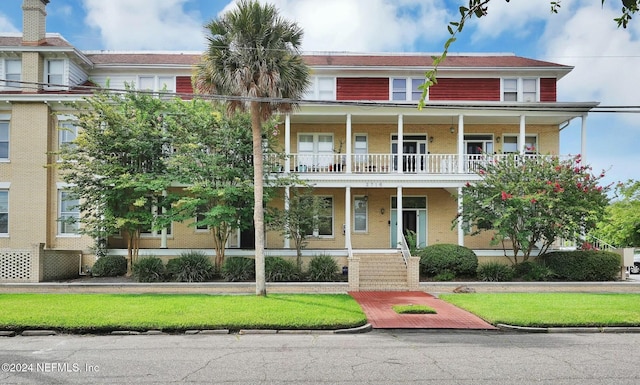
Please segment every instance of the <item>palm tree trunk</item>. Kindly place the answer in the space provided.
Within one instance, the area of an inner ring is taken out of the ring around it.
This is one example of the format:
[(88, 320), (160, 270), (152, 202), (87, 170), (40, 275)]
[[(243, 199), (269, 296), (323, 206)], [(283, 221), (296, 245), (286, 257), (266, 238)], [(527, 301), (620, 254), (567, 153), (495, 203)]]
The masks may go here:
[(265, 259), (264, 250), (265, 246), (264, 231), (263, 189), (263, 163), (262, 136), (260, 108), (259, 102), (252, 100), (251, 105), (252, 137), (253, 141), (254, 190), (254, 215), (255, 237), (255, 263), (256, 285), (256, 295), (261, 296), (266, 296), (265, 267)]

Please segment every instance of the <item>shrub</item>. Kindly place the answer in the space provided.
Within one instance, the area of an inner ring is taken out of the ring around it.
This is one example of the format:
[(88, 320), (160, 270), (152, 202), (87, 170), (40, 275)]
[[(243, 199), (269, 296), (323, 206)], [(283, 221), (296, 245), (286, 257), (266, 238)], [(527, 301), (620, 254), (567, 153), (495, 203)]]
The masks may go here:
[(434, 281), (451, 281), (455, 279), (455, 274), (452, 272), (448, 271), (444, 271), (434, 276)]
[(514, 275), (514, 271), (513, 267), (497, 262), (491, 262), (482, 264), (478, 267), (477, 272), (478, 278), (483, 281), (496, 282), (500, 282), (509, 281), (513, 279)]
[(515, 276), (523, 280), (528, 281), (547, 281), (555, 277), (553, 271), (546, 266), (540, 263), (531, 261), (525, 261), (514, 266)]
[(313, 282), (329, 282), (337, 280), (338, 266), (334, 258), (328, 255), (320, 255), (312, 258), (309, 265), (308, 273), (308, 279)]
[(421, 249), (417, 252), (420, 259), (420, 271), (427, 276), (435, 276), (447, 272), (453, 273), (456, 276), (475, 276), (478, 265), (478, 258), (472, 250), (462, 246), (451, 244), (435, 244)]
[(297, 281), (300, 277), (300, 273), (295, 263), (280, 257), (269, 257), (265, 259), (265, 280), (269, 282), (276, 282)]
[(556, 274), (558, 278), (571, 281), (600, 281), (615, 280), (617, 276), (620, 272), (621, 264), (620, 256), (616, 253), (604, 251), (584, 250), (578, 250), (574, 251), (565, 251), (553, 252), (542, 255), (540, 258), (543, 263)]
[(233, 282), (240, 281), (249, 281), (255, 279), (255, 263), (254, 259), (242, 257), (231, 257), (225, 259), (222, 268), (222, 275), (225, 280)]
[(203, 282), (214, 278), (216, 274), (215, 268), (210, 259), (207, 255), (201, 252), (189, 252), (180, 254), (180, 257), (170, 260), (167, 266), (167, 272), (171, 280), (182, 282)]
[(127, 272), (127, 259), (123, 256), (101, 256), (95, 263), (92, 268), (92, 275), (98, 277), (113, 277), (125, 275)]
[(133, 264), (132, 269), (133, 276), (135, 277), (138, 282), (160, 282), (164, 280), (165, 268), (161, 259), (156, 257), (151, 256), (149, 257), (145, 257), (140, 259)]

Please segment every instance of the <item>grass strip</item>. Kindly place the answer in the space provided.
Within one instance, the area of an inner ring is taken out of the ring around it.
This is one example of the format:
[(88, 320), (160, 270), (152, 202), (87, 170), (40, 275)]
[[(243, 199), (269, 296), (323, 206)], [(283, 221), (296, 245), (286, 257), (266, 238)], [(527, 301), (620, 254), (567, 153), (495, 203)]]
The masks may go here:
[(156, 329), (168, 331), (177, 331), (193, 329), (334, 329), (360, 326), (366, 324), (366, 317), (357, 302), (346, 294), (292, 295), (270, 295), (266, 297), (235, 295), (231, 296), (211, 295), (174, 295), (148, 294), (140, 295), (118, 294), (0, 294), (0, 329), (24, 330), (28, 328), (94, 332), (117, 330), (143, 330)]
[(501, 323), (519, 326), (538, 327), (585, 327), (640, 326), (640, 294), (627, 294), (565, 293), (475, 293), (471, 294), (441, 294), (440, 298), (452, 304), (468, 311), (495, 325)]
[(401, 314), (436, 314), (435, 309), (425, 305), (417, 305), (409, 304), (407, 305), (393, 305), (392, 308), (396, 313)]

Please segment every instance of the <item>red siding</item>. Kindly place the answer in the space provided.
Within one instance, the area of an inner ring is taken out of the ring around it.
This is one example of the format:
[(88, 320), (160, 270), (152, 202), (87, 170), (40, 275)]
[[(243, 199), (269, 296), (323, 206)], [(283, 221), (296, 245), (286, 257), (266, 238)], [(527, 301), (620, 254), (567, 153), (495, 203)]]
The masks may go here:
[(540, 78), (540, 102), (556, 102), (557, 97), (556, 78)]
[(337, 78), (337, 100), (389, 100), (389, 79), (385, 77), (386, 78)]
[(496, 101), (500, 101), (500, 78), (438, 78), (438, 83), (430, 87), (429, 92), (429, 100), (453, 100)]
[[(180, 94), (192, 94), (193, 92), (191, 77), (187, 76), (177, 76), (176, 79), (176, 92)], [(181, 98), (186, 99), (191, 99), (191, 97), (189, 96), (184, 96)]]

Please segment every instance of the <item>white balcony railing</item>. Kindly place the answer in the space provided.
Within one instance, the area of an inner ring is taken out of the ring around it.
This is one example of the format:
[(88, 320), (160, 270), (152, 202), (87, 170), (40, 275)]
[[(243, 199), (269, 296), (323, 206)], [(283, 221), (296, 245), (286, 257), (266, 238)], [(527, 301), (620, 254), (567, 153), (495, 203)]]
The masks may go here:
[[(290, 154), (288, 157), (289, 172), (300, 173), (343, 173), (348, 172), (366, 174), (404, 173), (419, 174), (474, 174), (478, 172), (481, 166), (490, 162), (498, 162), (514, 155), (508, 154), (499, 154), (493, 155), (479, 154), (463, 155), (462, 172), (459, 172), (458, 160), (460, 155), (454, 154), (405, 154), (400, 157), (396, 154), (351, 154), (351, 169), (347, 170), (347, 154)], [(286, 159), (270, 162), (275, 165), (273, 169), (279, 172), (285, 171), (286, 165)], [(525, 154), (517, 157), (530, 158), (546, 157), (549, 155)]]

